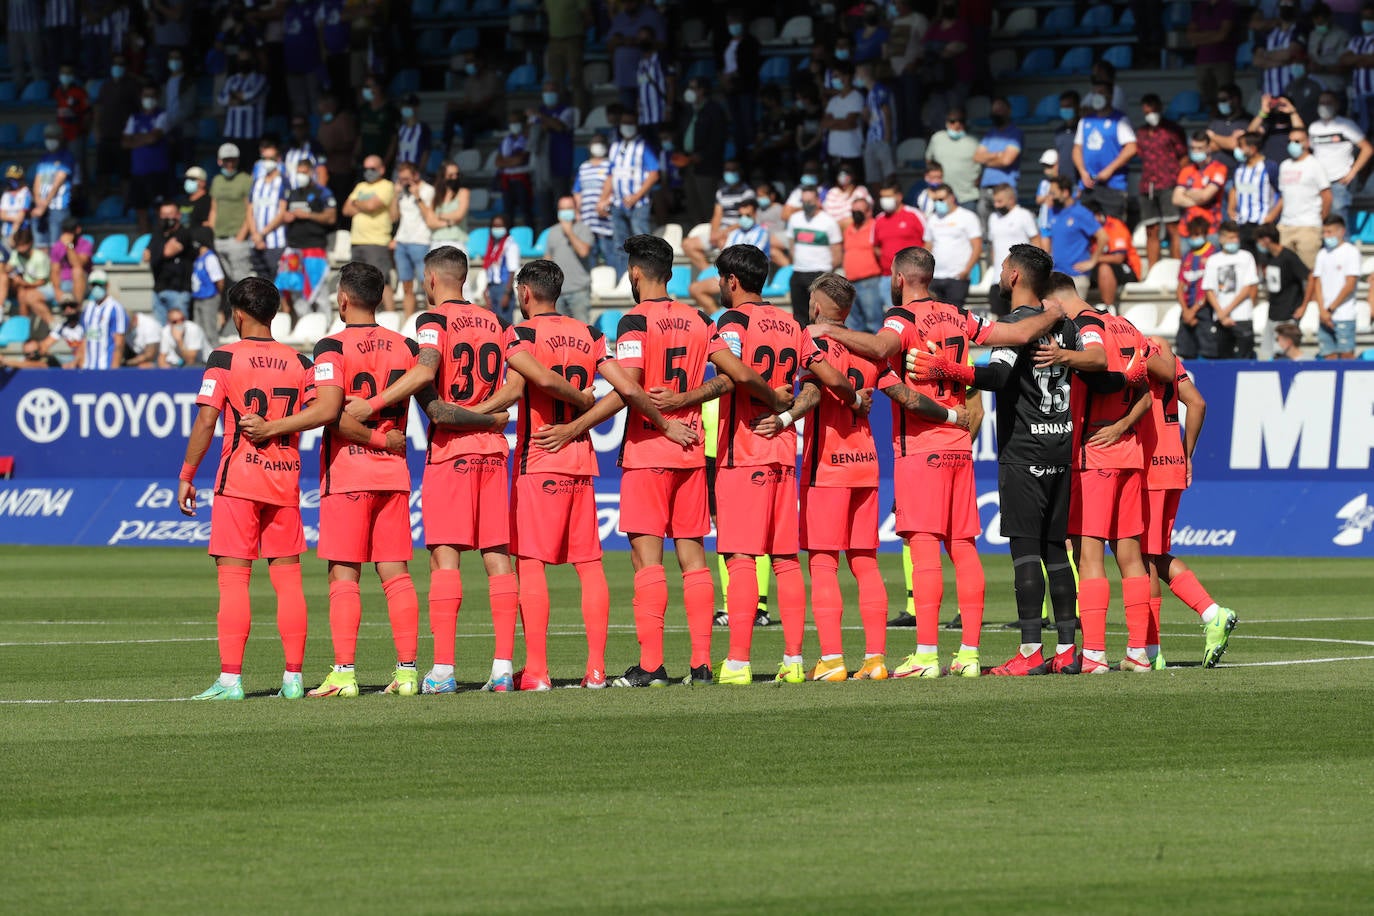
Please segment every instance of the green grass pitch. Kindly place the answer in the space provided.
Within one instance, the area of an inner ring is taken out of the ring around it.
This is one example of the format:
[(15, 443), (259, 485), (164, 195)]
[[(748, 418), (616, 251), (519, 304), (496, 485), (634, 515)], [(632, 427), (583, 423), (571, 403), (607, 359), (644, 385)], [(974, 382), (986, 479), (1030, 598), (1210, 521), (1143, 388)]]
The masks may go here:
[[(1044, 911), (1367, 912), (1374, 898), (1374, 605), (1371, 561), (1197, 560), (1201, 580), (1242, 618), (1222, 669), (1196, 668), (1203, 644), (1194, 614), (1169, 597), (1164, 608), (1164, 651), (1177, 670), (1096, 678), (997, 679), (553, 693), (307, 701), (255, 698), (234, 705), (160, 701), (199, 693), (217, 673), (211, 561), (191, 550), (0, 548), (0, 912), (651, 912)], [(488, 669), (492, 634), (483, 578), (476, 563), (465, 566), (466, 604), (460, 619), (459, 680), (475, 688)], [(566, 682), (581, 676), (584, 648), (574, 575), (552, 570), (552, 675)], [(270, 585), (260, 566), (244, 686), (260, 695), (275, 688), (281, 665)], [(1007, 558), (987, 558), (989, 609), (982, 662), (1001, 663), (1017, 641)], [(383, 601), (375, 576), (365, 581), (359, 681), (384, 685), (393, 661)], [(607, 555), (612, 601), (611, 671), (636, 661), (627, 555)], [(315, 685), (330, 662), (324, 567), (311, 556), (305, 573), (312, 621), (305, 680)], [(675, 587), (667, 652), (670, 674), (685, 675), (687, 640)], [(771, 672), (781, 653), (780, 632), (756, 630), (755, 673)], [(913, 630), (889, 630), (890, 664), (912, 649)], [(899, 557), (883, 558), (894, 609), (901, 600)], [(1113, 660), (1124, 652), (1124, 623), (1114, 609), (1108, 641)], [(854, 611), (845, 616), (850, 667), (862, 657)], [(955, 649), (956, 633), (942, 633), (942, 659)], [(421, 668), (431, 659), (422, 619)], [(422, 607), (428, 576), (417, 562)], [(71, 702), (122, 698), (157, 702)]]

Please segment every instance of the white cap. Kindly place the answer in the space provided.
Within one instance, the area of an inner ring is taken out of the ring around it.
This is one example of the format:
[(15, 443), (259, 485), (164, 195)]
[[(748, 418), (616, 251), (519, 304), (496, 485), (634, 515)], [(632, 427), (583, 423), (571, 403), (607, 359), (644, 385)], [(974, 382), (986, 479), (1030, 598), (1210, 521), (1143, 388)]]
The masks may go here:
[(240, 151), (237, 145), (230, 143), (224, 143), (218, 148), (218, 160), (234, 159), (236, 160), (240, 158)]
[(103, 285), (108, 286), (108, 276), (105, 270), (101, 269), (94, 269), (89, 276), (89, 285)]
[(1047, 149), (1041, 156), (1039, 160), (1040, 164), (1044, 166), (1057, 166), (1059, 159), (1057, 150), (1053, 149)]
[(207, 174), (205, 170), (198, 166), (194, 166), (187, 169), (184, 177), (199, 180), (207, 180)]

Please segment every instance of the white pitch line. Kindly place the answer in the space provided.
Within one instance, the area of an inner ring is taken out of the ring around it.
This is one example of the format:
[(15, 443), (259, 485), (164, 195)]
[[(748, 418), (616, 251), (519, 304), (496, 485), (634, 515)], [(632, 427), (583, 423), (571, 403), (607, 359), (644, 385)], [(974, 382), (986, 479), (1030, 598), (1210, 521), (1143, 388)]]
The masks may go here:
[(1309, 659), (1286, 660), (1219, 664), (1217, 668), (1234, 668), (1280, 666), (1326, 663), (1344, 661), (1367, 660), (1374, 660), (1374, 655), (1363, 655), (1365, 656), (1336, 657)]
[(64, 699), (0, 699), (0, 705), (43, 705), (76, 704), (140, 703), (171, 703), (188, 701), (193, 698), (183, 697), (174, 698), (86, 698)]

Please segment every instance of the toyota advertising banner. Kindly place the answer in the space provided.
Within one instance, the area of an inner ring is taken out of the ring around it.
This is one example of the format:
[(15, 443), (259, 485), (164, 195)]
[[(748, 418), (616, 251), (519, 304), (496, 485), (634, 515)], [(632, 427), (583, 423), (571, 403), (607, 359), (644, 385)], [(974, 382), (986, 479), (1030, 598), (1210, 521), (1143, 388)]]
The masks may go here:
[[(1374, 556), (1374, 478), (1370, 464), (1374, 441), (1374, 364), (1197, 362), (1190, 366), (1209, 409), (1194, 468), (1195, 484), (1183, 499), (1174, 535), (1178, 553), (1262, 556)], [(0, 455), (15, 458), (13, 479), (0, 481), (0, 544), (206, 546), (218, 443), (212, 449), (199, 474), (201, 512), (195, 520), (182, 516), (175, 504), (176, 480), (193, 420), (200, 373), (195, 370), (104, 371), (4, 370), (0, 377)], [(597, 484), (601, 536), (607, 549), (625, 549), (628, 542), (616, 531), (619, 514), (619, 474), (616, 461), (624, 414), (593, 433), (602, 472)], [(974, 448), (983, 528), (979, 549), (1005, 550), (998, 526), (994, 414), (990, 408)], [(302, 507), (308, 540), (314, 544), (318, 520), (318, 430), (303, 436)], [(416, 487), (411, 499), (415, 545), (423, 545), (418, 485), (424, 457), (425, 420), (412, 405), (409, 460)], [(891, 505), (890, 409), (878, 395), (872, 417), (883, 474), (883, 501)], [(889, 515), (882, 529), (883, 547), (896, 550), (899, 544)]]

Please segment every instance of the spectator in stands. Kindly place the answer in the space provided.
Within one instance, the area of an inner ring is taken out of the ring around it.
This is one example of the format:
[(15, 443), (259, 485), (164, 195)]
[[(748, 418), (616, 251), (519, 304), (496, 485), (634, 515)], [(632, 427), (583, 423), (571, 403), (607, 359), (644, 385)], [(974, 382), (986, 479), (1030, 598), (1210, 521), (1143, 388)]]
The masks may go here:
[(1258, 294), (1259, 276), (1253, 255), (1241, 248), (1239, 226), (1228, 221), (1219, 227), (1220, 250), (1207, 261), (1202, 286), (1216, 322), (1217, 358), (1254, 359), (1254, 336), (1253, 317), (1255, 300)]
[(619, 276), (627, 270), (628, 257), (623, 250), (623, 242), (632, 235), (647, 234), (650, 228), (650, 194), (658, 181), (660, 168), (658, 157), (639, 132), (634, 111), (628, 110), (622, 113), (619, 129), (620, 137), (609, 151), (609, 170), (597, 205), (598, 215), (609, 220), (613, 231), (613, 263)]
[(783, 214), (784, 210), (778, 199), (777, 190), (771, 185), (762, 181), (755, 189), (755, 217), (757, 222), (768, 234), (770, 259), (774, 265), (780, 267), (790, 265), (790, 243)]
[(299, 162), (305, 161), (312, 172), (312, 183), (328, 184), (329, 173), (324, 164), (324, 153), (318, 143), (311, 139), (309, 122), (304, 115), (293, 115), (290, 122), (290, 133), (287, 139), (288, 144), (283, 154), (284, 174), (288, 176), (295, 176)]
[(44, 4), (43, 33), (45, 41), (44, 58), (47, 68), (47, 78), (53, 82), (59, 65), (75, 62), (80, 46), (80, 26), (77, 0), (48, 0)]
[[(328, 234), (337, 224), (337, 200), (328, 188), (318, 183), (315, 173), (307, 159), (298, 159), (294, 170), (290, 172), (290, 188), (281, 205), (281, 217), (284, 227), (286, 249), (281, 256), (276, 274), (276, 281), (283, 294), (284, 303), (294, 315), (299, 316), (318, 300), (328, 267), (326, 247)], [(403, 259), (402, 231), (397, 231), (396, 246), (398, 269)], [(291, 309), (292, 301), (287, 296), (299, 293), (299, 304)], [(413, 292), (408, 313), (413, 310)], [(429, 250), (427, 244), (420, 256)]]
[(725, 35), (716, 34), (716, 72), (720, 74), (721, 88), (725, 98), (735, 145), (741, 155), (748, 150), (755, 137), (757, 125), (755, 113), (758, 107), (761, 48), (758, 39), (747, 30), (744, 13), (732, 7), (727, 10)]
[(170, 48), (166, 63), (168, 73), (161, 91), (162, 105), (166, 118), (166, 133), (172, 162), (192, 162), (195, 158), (196, 133), (195, 120), (197, 101), (197, 91), (194, 79), (186, 74), (183, 52), (180, 48)]
[(1324, 88), (1344, 95), (1347, 85), (1347, 68), (1341, 64), (1341, 56), (1347, 51), (1350, 41), (1350, 33), (1333, 16), (1331, 7), (1320, 0), (1310, 8), (1311, 28), (1307, 41), (1308, 61), (1308, 72), (1316, 78)]
[(803, 185), (800, 195), (801, 209), (788, 217), (787, 226), (794, 269), (790, 279), (790, 299), (794, 316), (800, 324), (809, 321), (809, 287), (821, 274), (833, 271), (843, 263), (843, 240), (841, 227), (821, 209), (820, 196), (816, 187)]
[(51, 324), (52, 314), (48, 301), (52, 271), (50, 259), (46, 251), (36, 245), (34, 234), (29, 228), (21, 228), (14, 233), (11, 239), (11, 250), (3, 272), (0, 276), (0, 308), (4, 308), (9, 296), (13, 294), (19, 314)]
[(1302, 123), (1309, 124), (1317, 119), (1321, 95), (1325, 90), (1324, 85), (1306, 69), (1306, 51), (1299, 49), (1296, 60), (1291, 66), (1293, 75), (1284, 96), (1291, 104), (1294, 111), (1289, 113), (1301, 118)]
[(5, 178), (5, 189), (0, 198), (0, 249), (12, 246), (12, 235), (27, 224), (32, 210), (33, 195), (31, 190), (24, 180), (24, 171), (22, 166), (16, 163), (11, 163), (6, 167)]
[(883, 17), (883, 13), (878, 4), (870, 2), (864, 4), (860, 24), (852, 33), (852, 39), (854, 50), (854, 61), (856, 65), (873, 62), (879, 59), (891, 33)]
[(152, 29), (152, 47), (148, 62), (148, 73), (156, 78), (165, 78), (169, 69), (166, 65), (173, 52), (181, 52), (189, 46), (191, 38), (191, 21), (193, 10), (189, 9), (186, 0), (162, 0), (148, 5), (148, 15)]
[(1093, 248), (1087, 264), (1083, 268), (1085, 273), (1096, 282), (1101, 303), (1114, 311), (1118, 306), (1120, 289), (1124, 284), (1137, 281), (1142, 277), (1141, 265), (1132, 240), (1131, 231), (1122, 220), (1106, 215), (1097, 201), (1093, 201), (1086, 205), (1100, 227), (1097, 244)]
[(499, 186), (503, 196), (504, 210), (507, 220), (511, 224), (534, 225), (534, 220), (531, 169), (530, 140), (523, 115), (514, 111), (509, 114), (507, 134), (502, 137), (495, 161)]
[(220, 171), (210, 184), (211, 212), (209, 220), (214, 231), (216, 252), (220, 255), (230, 282), (252, 275), (251, 258), (252, 245), (249, 241), (248, 203), (253, 183), (248, 173), (240, 170), (240, 150), (234, 143), (225, 143), (219, 147), (217, 156)]
[[(163, 327), (150, 314), (133, 311), (126, 311), (126, 331), (122, 338), (122, 366), (149, 370), (156, 367), (160, 346)], [(88, 365), (88, 368), (119, 368), (119, 365), (96, 366)], [(91, 353), (88, 348), (87, 357)]]
[[(1028, 244), (1047, 249), (1048, 243), (1042, 238), (1034, 214), (1018, 205), (1015, 187), (1009, 184), (1001, 184), (992, 189), (992, 211), (989, 215), (987, 226), (987, 235), (991, 250), (990, 266), (993, 271), (999, 271), (1014, 245)], [(1011, 307), (1009, 292), (994, 283), (989, 292), (989, 303), (992, 313), (999, 316), (1009, 314)]]
[[(84, 354), (85, 331), (81, 324), (81, 311), (77, 299), (67, 298), (60, 303), (61, 322), (54, 324), (42, 339), (31, 339), (23, 344), (23, 361), (17, 365), (21, 368), (82, 368), (81, 359)], [(51, 351), (60, 342), (65, 343), (71, 350), (73, 358), (69, 363), (62, 363)]]
[(544, 0), (548, 40), (545, 51), (545, 73), (558, 90), (571, 92), (577, 109), (585, 113), (589, 110), (587, 93), (583, 77), (583, 59), (586, 30), (595, 21), (590, 0)]
[(1340, 98), (1335, 92), (1325, 91), (1320, 94), (1318, 118), (1307, 126), (1312, 150), (1331, 186), (1332, 200), (1331, 213), (1348, 219), (1352, 196), (1351, 187), (1374, 155), (1374, 146), (1355, 122), (1339, 115)]
[(321, 97), (319, 105), (320, 121), (318, 136), (322, 164), (327, 173), (327, 183), (337, 199), (345, 198), (354, 185), (354, 173), (358, 143), (358, 129), (356, 117), (352, 111), (340, 111), (337, 97), (328, 93)]
[(593, 234), (593, 266), (598, 261), (610, 265), (618, 263), (614, 245), (614, 232), (610, 219), (600, 211), (601, 195), (610, 174), (607, 143), (597, 134), (589, 145), (589, 157), (578, 168), (573, 187), (573, 193), (580, 220)]
[(81, 321), (84, 339), (77, 361), (85, 369), (103, 369), (118, 368), (124, 364), (127, 335), (132, 331), (128, 314), (123, 306), (108, 293), (108, 278), (104, 270), (98, 269), (91, 273), (89, 297), (84, 303)]
[(843, 228), (843, 265), (845, 276), (855, 288), (855, 306), (846, 322), (849, 328), (875, 334), (881, 326), (883, 313), (887, 305), (890, 282), (885, 284), (882, 267), (878, 255), (876, 223), (872, 216), (872, 201), (865, 197), (854, 200), (852, 213)]
[(710, 219), (710, 230), (707, 239), (689, 236), (682, 241), (682, 248), (690, 262), (694, 272), (698, 273), (706, 268), (710, 260), (729, 244), (727, 240), (734, 228), (738, 225), (741, 205), (746, 201), (753, 202), (755, 193), (742, 179), (739, 163), (733, 160), (725, 163), (720, 186), (715, 191), (715, 200)]
[(866, 180), (872, 184), (879, 183), (896, 174), (896, 162), (893, 146), (896, 136), (896, 119), (893, 107), (893, 97), (890, 88), (875, 77), (875, 69), (872, 64), (866, 63), (857, 67), (854, 85), (856, 89), (866, 92), (863, 120), (865, 127), (863, 163)]
[(915, 205), (927, 220), (934, 214), (934, 207), (931, 193), (938, 188), (945, 186), (943, 167), (942, 163), (928, 156), (923, 176), (924, 188), (917, 195)]
[(284, 204), (289, 188), (287, 179), (282, 175), (278, 149), (275, 142), (265, 137), (259, 147), (262, 155), (255, 170), (258, 174), (253, 183), (249, 203), (249, 237), (253, 247), (250, 256), (254, 274), (268, 280), (274, 280), (282, 251), (286, 247), (284, 217)]
[(385, 176), (385, 165), (380, 155), (372, 154), (365, 158), (363, 178), (350, 193), (343, 205), (343, 215), (352, 218), (351, 238), (353, 259), (375, 266), (388, 280), (383, 290), (383, 305), (386, 311), (394, 310), (394, 299), (389, 278), (393, 267), (393, 260), (390, 245), (394, 225), (391, 215), (391, 206), (396, 192), (394, 184)]
[(874, 223), (875, 238), (882, 275), (890, 278), (892, 263), (897, 253), (907, 247), (924, 247), (926, 237), (926, 220), (918, 209), (904, 203), (901, 182), (894, 177), (884, 182), (879, 191), (878, 210)]
[(642, 57), (641, 34), (645, 29), (650, 32), (655, 50), (666, 48), (667, 28), (664, 18), (654, 6), (638, 0), (625, 0), (611, 17), (606, 47), (612, 53), (613, 77), (621, 105), (629, 109), (635, 109), (639, 95), (638, 66)]
[(545, 256), (563, 269), (564, 283), (557, 305), (559, 312), (585, 323), (590, 323), (590, 274), (588, 270), (588, 260), (592, 253), (595, 236), (587, 225), (580, 220), (576, 199), (570, 195), (563, 195), (557, 199), (556, 223), (549, 232), (546, 243)]
[(1278, 165), (1264, 156), (1262, 147), (1263, 139), (1259, 133), (1245, 133), (1236, 149), (1237, 166), (1232, 177), (1226, 210), (1227, 218), (1238, 224), (1242, 248), (1255, 254), (1257, 232), (1261, 227), (1275, 224), (1280, 212), (1280, 198), (1278, 190)]
[(55, 294), (62, 298), (70, 297), (79, 301), (84, 299), (94, 248), (91, 239), (83, 235), (80, 221), (73, 217), (68, 217), (61, 226), (61, 232), (50, 248), (49, 257), (51, 266), (50, 285)]
[(521, 254), (518, 243), (510, 236), (503, 216), (497, 215), (491, 219), (487, 248), (482, 262), (487, 278), (486, 296), (488, 306), (503, 324), (508, 325), (514, 323), (513, 288), (514, 278), (521, 265)]
[(1214, 236), (1221, 219), (1225, 198), (1224, 191), (1227, 181), (1227, 169), (1208, 155), (1209, 143), (1205, 132), (1197, 131), (1189, 141), (1188, 164), (1181, 169), (1172, 196), (1173, 205), (1183, 212), (1183, 219), (1187, 224), (1199, 217), (1207, 221), (1209, 236)]
[(354, 20), (345, 11), (347, 0), (322, 0), (318, 5), (320, 21), (319, 26), (324, 58), (324, 68), (327, 84), (331, 92), (338, 93), (351, 83), (351, 68), (353, 37), (352, 24)]
[(1059, 174), (1059, 156), (1056, 150), (1048, 149), (1042, 153), (1039, 161), (1042, 168), (1042, 177), (1037, 186), (1035, 201), (1038, 207), (1037, 223), (1043, 235), (1048, 235), (1050, 211), (1052, 203), (1052, 197), (1051, 192), (1054, 180)]
[(680, 119), (677, 136), (680, 153), (672, 157), (682, 170), (687, 216), (693, 224), (706, 221), (711, 214), (715, 192), (722, 180), (725, 169), (725, 149), (729, 139), (728, 117), (723, 107), (711, 97), (710, 83), (703, 78), (695, 77), (689, 81), (683, 97), (686, 107)]
[(848, 225), (856, 202), (862, 200), (872, 204), (872, 196), (865, 186), (857, 182), (854, 174), (847, 164), (839, 168), (835, 176), (835, 183), (828, 191), (822, 201), (822, 209), (843, 228)]
[[(1191, 5), (1192, 15), (1187, 28), (1186, 41), (1195, 51), (1194, 65), (1198, 91), (1201, 98), (1207, 100), (1215, 97), (1220, 87), (1230, 84), (1234, 78), (1234, 66), (1237, 46), (1236, 29), (1237, 8), (1233, 0), (1212, 0)], [(1162, 14), (1162, 10), (1154, 8), (1150, 14), (1158, 19)]]
[(1297, 324), (1289, 322), (1278, 325), (1270, 324), (1266, 326), (1266, 333), (1272, 327), (1274, 331), (1274, 340), (1276, 349), (1272, 351), (1270, 358), (1277, 361), (1296, 361), (1305, 359), (1305, 355), (1302, 350), (1302, 332)]
[(71, 208), (72, 188), (77, 169), (73, 154), (65, 148), (61, 128), (55, 124), (49, 124), (44, 129), (45, 151), (36, 164), (32, 192), (33, 203), (32, 222), (35, 244), (38, 248), (46, 250), (60, 233), (62, 223), (67, 217)]
[(240, 48), (230, 73), (220, 90), (218, 96), (219, 105), (225, 109), (223, 133), (224, 139), (244, 144), (256, 142), (263, 131), (267, 96), (269, 85), (267, 76), (260, 71), (256, 57), (248, 48)]
[(1124, 90), (1117, 80), (1115, 66), (1105, 59), (1099, 59), (1093, 63), (1090, 73), (1090, 86), (1096, 84), (1108, 87), (1107, 95), (1111, 109), (1124, 112), (1126, 108), (1126, 98)]
[(206, 334), (194, 321), (190, 321), (182, 307), (169, 308), (167, 323), (162, 330), (157, 361), (158, 368), (191, 367), (203, 365), (212, 347), (208, 342)]
[(963, 307), (966, 301), (973, 271), (981, 257), (983, 249), (982, 227), (974, 211), (961, 205), (950, 186), (945, 186), (931, 191), (933, 213), (927, 222), (926, 230), (929, 238), (929, 249), (936, 262), (930, 287), (931, 297)]
[(794, 93), (800, 95), (807, 89), (814, 90), (818, 100), (828, 94), (830, 76), (829, 65), (833, 59), (840, 59), (830, 54), (825, 43), (820, 40), (812, 45), (810, 57), (806, 67), (797, 70), (791, 81)]
[(319, 34), (320, 10), (316, 3), (296, 2), (288, 4), (282, 14), (283, 39), (282, 44), (286, 91), (292, 116), (306, 115), (315, 110), (319, 92), (318, 75), (323, 63), (321, 35)]
[(1014, 187), (1019, 183), (1021, 152), (1024, 145), (1024, 135), (1020, 128), (1012, 123), (1010, 104), (1004, 96), (998, 96), (991, 101), (991, 117), (993, 126), (983, 137), (974, 153), (974, 162), (982, 167), (977, 204), (978, 214), (985, 227), (993, 206), (994, 188), (1004, 184)]
[(921, 114), (923, 82), (922, 73), (925, 35), (929, 27), (929, 20), (914, 8), (913, 0), (898, 0), (889, 7), (890, 29), (885, 53), (900, 90), (898, 94), (900, 137), (915, 137), (925, 135)]
[(160, 325), (166, 323), (170, 308), (177, 307), (188, 313), (190, 308), (191, 274), (195, 259), (195, 246), (189, 230), (182, 225), (179, 209), (176, 204), (169, 202), (162, 204), (159, 210), (159, 223), (151, 241), (144, 253), (154, 280), (153, 315)]
[(802, 192), (808, 188), (816, 188), (819, 199), (823, 203), (830, 189), (828, 185), (822, 184), (820, 163), (813, 159), (808, 159), (803, 165), (798, 185), (789, 193), (784, 202), (782, 215), (784, 220), (790, 219), (791, 215), (801, 209), (802, 201)]
[(540, 225), (548, 224), (557, 199), (570, 193), (573, 181), (574, 155), (574, 132), (578, 125), (578, 112), (569, 104), (555, 82), (546, 78), (541, 93), (540, 106), (525, 110), (532, 141), (533, 180), (535, 191), (535, 210)]
[(38, 0), (9, 0), (7, 10), (7, 42), (11, 72), (16, 83), (24, 82), (24, 71), (28, 71), (27, 82), (31, 83), (45, 78), (46, 72), (43, 62), (42, 1)]
[(1361, 11), (1359, 21), (1360, 31), (1350, 39), (1347, 49), (1339, 59), (1340, 66), (1347, 69), (1350, 75), (1349, 95), (1351, 103), (1352, 116), (1368, 135), (1374, 127), (1374, 4), (1366, 3)]
[(658, 152), (661, 171), (660, 178), (651, 197), (651, 219), (654, 224), (665, 224), (680, 214), (685, 214), (685, 192), (682, 171), (675, 163), (675, 159), (680, 162), (685, 158), (678, 152), (673, 133), (661, 130), (658, 137)]
[(427, 225), (431, 230), (431, 246), (451, 245), (466, 250), (467, 236), (467, 218), (470, 205), (470, 190), (463, 186), (459, 167), (453, 161), (445, 161), (440, 167), (434, 205), (429, 208), (421, 199), (419, 203)]
[[(738, 220), (723, 241), (722, 249), (735, 245), (749, 245), (757, 248), (771, 258), (771, 241), (769, 231), (757, 222), (758, 207), (754, 196), (749, 196), (738, 204)], [(717, 276), (697, 279), (689, 285), (689, 294), (701, 310), (712, 315), (718, 308), (721, 280)]]
[(837, 61), (832, 68), (831, 96), (827, 102), (820, 126), (826, 133), (826, 156), (833, 169), (847, 168), (853, 176), (863, 177), (863, 159), (865, 99), (863, 93), (853, 87), (854, 67), (847, 61)]
[[(1299, 10), (1296, 0), (1280, 0), (1278, 8), (1278, 22), (1268, 29), (1262, 47), (1255, 47), (1251, 64), (1262, 71), (1261, 88), (1265, 95), (1276, 97), (1284, 95), (1291, 79), (1295, 76), (1292, 67), (1305, 43), (1306, 39), (1297, 22)], [(1251, 27), (1257, 32), (1264, 32), (1266, 24), (1261, 11), (1256, 10)]]
[[(1297, 325), (1292, 322), (1299, 306), (1303, 301), (1310, 272), (1293, 251), (1282, 246), (1277, 228), (1272, 224), (1264, 224), (1255, 229), (1254, 238), (1257, 248), (1257, 266), (1263, 273), (1265, 291), (1269, 306), (1267, 323), (1261, 335), (1260, 358), (1265, 360), (1274, 358), (1276, 338), (1280, 328), (1287, 326), (1297, 330)], [(1301, 331), (1296, 342), (1301, 344)]]
[(1049, 251), (1053, 258), (1054, 269), (1072, 277), (1080, 297), (1086, 296), (1091, 281), (1085, 270), (1094, 250), (1101, 247), (1106, 238), (1094, 215), (1074, 198), (1075, 183), (1070, 178), (1060, 175), (1055, 178), (1051, 193), (1051, 210), (1049, 236), (1050, 246)]
[(442, 141), (451, 145), (455, 142), (454, 129), (461, 131), (461, 148), (476, 147), (480, 133), (495, 129), (502, 124), (500, 113), (505, 110), (505, 82), (503, 74), (496, 68), (487, 66), (475, 52), (467, 52), (464, 58), (463, 68), (465, 75), (460, 95), (447, 103)]
[(1189, 152), (1188, 142), (1182, 129), (1175, 121), (1164, 117), (1162, 100), (1155, 93), (1148, 93), (1141, 101), (1144, 123), (1137, 131), (1137, 142), (1142, 163), (1139, 185), (1140, 225), (1145, 226), (1147, 262), (1150, 267), (1161, 259), (1161, 235), (1167, 233), (1171, 253), (1176, 257), (1180, 251), (1179, 230), (1180, 213), (1172, 198), (1179, 179), (1180, 163)]
[(395, 161), (399, 113), (387, 98), (383, 85), (375, 74), (369, 74), (360, 93), (361, 103), (358, 109), (358, 139), (355, 148), (355, 158), (364, 158), (375, 155), (382, 159), (384, 169), (389, 170)]
[(1314, 304), (1318, 311), (1318, 359), (1350, 359), (1354, 358), (1356, 329), (1356, 289), (1361, 273), (1361, 257), (1358, 248), (1346, 239), (1346, 224), (1339, 216), (1327, 216), (1323, 219), (1322, 248), (1317, 254), (1304, 300), (1294, 315), (1295, 319), (1301, 319), (1307, 308)]
[(395, 143), (395, 156), (397, 162), (407, 162), (415, 164), (422, 168), (427, 161), (432, 143), (432, 137), (430, 127), (419, 119), (419, 97), (413, 93), (404, 98), (399, 112), (400, 116)]
[(1310, 152), (1307, 131), (1300, 127), (1290, 132), (1288, 147), (1289, 159), (1282, 162), (1279, 168), (1279, 188), (1282, 208), (1278, 222), (1281, 240), (1284, 246), (1293, 249), (1307, 266), (1313, 266), (1321, 246), (1323, 221), (1330, 215), (1332, 203), (1330, 184), (1321, 166)]
[(1216, 358), (1218, 352), (1215, 317), (1203, 288), (1207, 261), (1219, 250), (1208, 237), (1209, 226), (1204, 218), (1197, 217), (1186, 222), (1187, 237), (1187, 250), (1181, 259), (1176, 296), (1181, 309), (1180, 322), (1175, 341), (1175, 352), (1182, 358)]
[(53, 90), (57, 123), (61, 127), (64, 141), (73, 154), (76, 161), (84, 164), (87, 137), (90, 131), (92, 110), (89, 95), (77, 77), (73, 64), (65, 64), (59, 70), (57, 86)]
[(1232, 165), (1231, 157), (1241, 135), (1249, 130), (1252, 117), (1244, 107), (1242, 94), (1238, 86), (1231, 82), (1219, 89), (1214, 101), (1215, 115), (1208, 123), (1207, 135), (1215, 151), (1214, 157), (1223, 162), (1229, 169)]
[(926, 155), (927, 165), (933, 160), (940, 165), (944, 183), (948, 185), (955, 198), (971, 209), (975, 209), (978, 198), (981, 167), (975, 158), (980, 143), (966, 132), (965, 112), (959, 108), (952, 108), (946, 117), (945, 129), (935, 133), (928, 142)]
[[(963, 106), (976, 77), (976, 66), (969, 22), (960, 13), (960, 0), (941, 0), (925, 36), (924, 55), (926, 62), (926, 79), (931, 91), (932, 110), (938, 115)], [(977, 195), (970, 195), (969, 202), (973, 201)]]
[(432, 231), (424, 219), (423, 211), (433, 205), (436, 190), (422, 178), (419, 167), (414, 162), (401, 162), (398, 166), (398, 181), (396, 193), (391, 204), (391, 218), (396, 226), (395, 236), (391, 243), (403, 295), (403, 314), (408, 318), (416, 309), (415, 287), (417, 282), (424, 288), (424, 258), (431, 248)]
[(193, 229), (191, 234), (196, 244), (196, 257), (192, 270), (191, 298), (194, 321), (204, 332), (213, 346), (218, 343), (227, 317), (222, 309), (226, 280), (221, 261), (211, 245), (212, 235), (208, 228)]
[(1126, 115), (1110, 106), (1111, 86), (1101, 81), (1094, 81), (1091, 92), (1085, 101), (1086, 112), (1079, 122), (1073, 148), (1073, 161), (1084, 189), (1082, 201), (1097, 200), (1107, 214), (1125, 219), (1128, 165), (1137, 153), (1137, 140), (1133, 127)]
[(127, 174), (128, 156), (122, 145), (123, 132), (129, 118), (140, 108), (141, 86), (139, 80), (128, 73), (125, 57), (117, 53), (112, 59), (109, 78), (102, 82), (95, 104), (96, 157), (95, 178), (99, 181), (106, 178), (104, 189), (121, 187)]
[(824, 153), (822, 144), (826, 137), (825, 131), (821, 130), (821, 121), (824, 115), (824, 110), (821, 105), (822, 93), (808, 82), (797, 90), (796, 104), (798, 109), (795, 140), (797, 155), (809, 160)]
[(158, 88), (150, 85), (143, 89), (140, 110), (131, 116), (124, 129), (124, 146), (130, 153), (130, 187), (127, 203), (136, 213), (139, 233), (148, 232), (150, 210), (161, 205), (167, 193), (170, 182), (171, 158), (166, 134), (167, 126), (166, 112), (161, 108)]
[(751, 164), (760, 175), (794, 175), (797, 164), (796, 132), (800, 117), (796, 108), (783, 105), (780, 87), (771, 84), (762, 86), (759, 96), (762, 113), (758, 123), (758, 132), (752, 144)]

